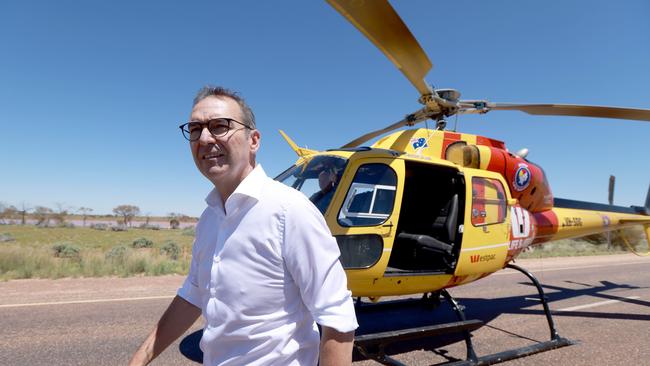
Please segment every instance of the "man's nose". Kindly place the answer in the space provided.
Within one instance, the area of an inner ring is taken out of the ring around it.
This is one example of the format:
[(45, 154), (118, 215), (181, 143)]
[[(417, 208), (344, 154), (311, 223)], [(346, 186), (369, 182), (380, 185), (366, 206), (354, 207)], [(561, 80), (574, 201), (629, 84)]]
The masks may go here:
[(209, 131), (207, 126), (204, 126), (201, 131), (201, 134), (198, 140), (199, 144), (204, 145), (213, 144), (215, 143), (215, 139), (211, 132)]

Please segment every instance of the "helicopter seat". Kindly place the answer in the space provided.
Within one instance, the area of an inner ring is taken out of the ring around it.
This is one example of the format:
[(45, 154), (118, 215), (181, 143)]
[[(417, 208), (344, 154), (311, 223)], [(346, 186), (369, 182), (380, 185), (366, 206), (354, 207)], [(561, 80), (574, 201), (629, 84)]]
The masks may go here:
[(415, 241), (420, 248), (427, 251), (448, 255), (451, 255), (452, 245), (443, 242), (433, 237), (426, 235), (403, 233), (398, 234), (398, 239), (402, 239), (411, 240)]
[(457, 229), (459, 205), (458, 195), (457, 193), (452, 195), (452, 196), (446, 205), (441, 209), (440, 213), (436, 218), (432, 226), (433, 228), (434, 234), (438, 239), (451, 245), (455, 242)]

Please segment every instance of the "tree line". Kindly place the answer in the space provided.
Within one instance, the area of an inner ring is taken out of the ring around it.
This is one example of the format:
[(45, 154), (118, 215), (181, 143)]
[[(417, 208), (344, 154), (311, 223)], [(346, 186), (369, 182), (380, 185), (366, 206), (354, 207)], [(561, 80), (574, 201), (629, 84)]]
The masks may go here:
[[(125, 204), (119, 205), (112, 209), (113, 215), (92, 215), (93, 209), (86, 207), (73, 208), (57, 203), (55, 208), (51, 208), (44, 206), (38, 206), (30, 207), (23, 202), (19, 207), (0, 202), (0, 224), (5, 224), (11, 221), (19, 221), (21, 225), (25, 225), (28, 219), (34, 220), (36, 225), (41, 226), (68, 226), (67, 218), (73, 215), (81, 216), (84, 228), (86, 226), (86, 222), (89, 217), (114, 217), (118, 225), (125, 226), (132, 226), (133, 220), (141, 215), (141, 211), (139, 207), (135, 205)], [(166, 216), (170, 221), (170, 228), (178, 228), (181, 221), (193, 220), (193, 218), (184, 214), (172, 212)], [(148, 226), (150, 221), (150, 214), (144, 214), (144, 226)]]

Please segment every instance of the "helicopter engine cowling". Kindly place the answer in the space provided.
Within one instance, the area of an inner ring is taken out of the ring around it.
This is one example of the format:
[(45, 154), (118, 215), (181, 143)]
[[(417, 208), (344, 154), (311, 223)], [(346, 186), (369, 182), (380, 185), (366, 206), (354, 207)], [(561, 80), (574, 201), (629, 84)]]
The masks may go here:
[(544, 172), (541, 167), (519, 156), (497, 147), (482, 145), (468, 145), (449, 147), (446, 159), (466, 167), (489, 170), (502, 174), (508, 183), (512, 197), (518, 199), (521, 206), (531, 212), (537, 212), (549, 210), (553, 207), (553, 196)]

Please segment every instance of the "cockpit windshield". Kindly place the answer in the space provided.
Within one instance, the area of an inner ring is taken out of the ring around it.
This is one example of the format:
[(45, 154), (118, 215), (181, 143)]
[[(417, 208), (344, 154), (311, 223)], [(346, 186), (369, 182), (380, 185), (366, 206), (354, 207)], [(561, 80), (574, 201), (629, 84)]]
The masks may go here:
[(321, 155), (313, 158), (309, 161), (300, 165), (295, 165), (284, 172), (274, 179), (302, 192), (313, 202), (320, 211), (324, 214), (332, 199), (347, 163), (347, 159), (335, 156), (325, 156)]

